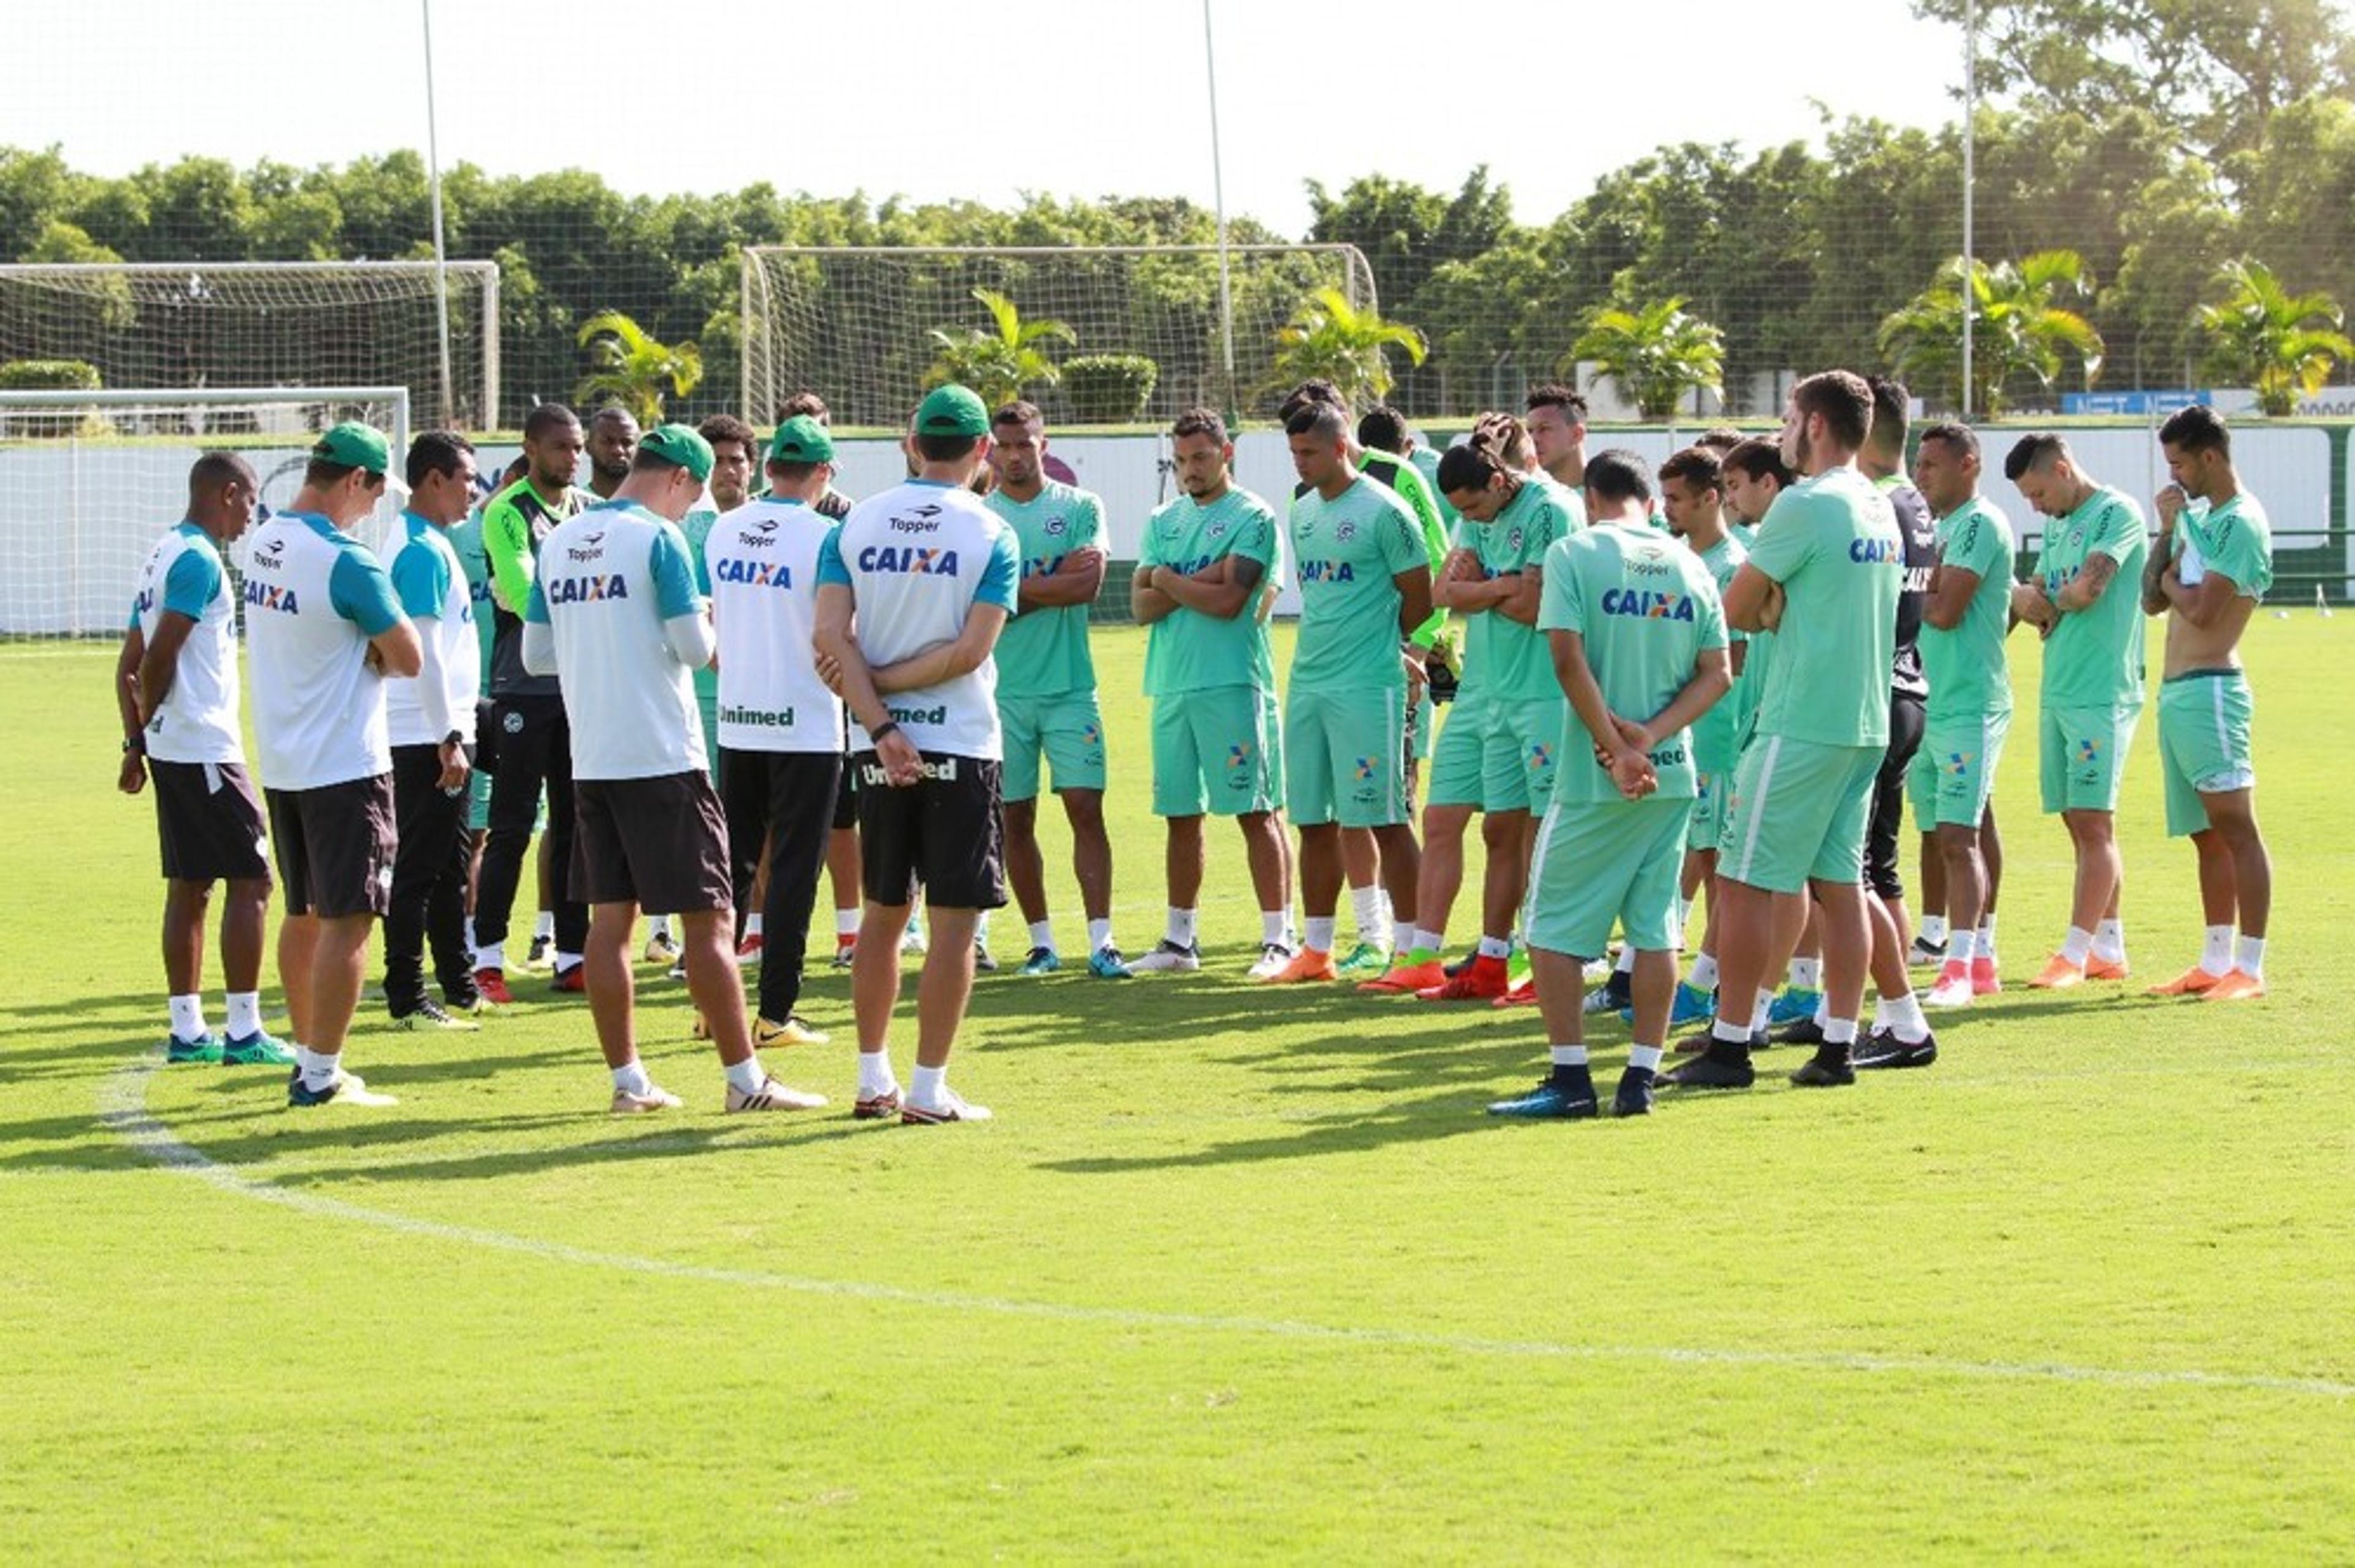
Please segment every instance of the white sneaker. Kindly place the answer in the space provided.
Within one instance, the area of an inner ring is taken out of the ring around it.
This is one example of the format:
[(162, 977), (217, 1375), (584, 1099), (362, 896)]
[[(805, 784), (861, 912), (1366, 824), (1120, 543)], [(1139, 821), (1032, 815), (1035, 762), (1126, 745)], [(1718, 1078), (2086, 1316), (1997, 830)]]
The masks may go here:
[(610, 1109), (612, 1115), (638, 1115), (681, 1108), (682, 1103), (679, 1098), (658, 1086), (650, 1084), (648, 1091), (643, 1093), (619, 1089), (614, 1090)]
[(727, 1090), (725, 1110), (731, 1113), (806, 1110), (825, 1107), (829, 1103), (824, 1095), (794, 1089), (771, 1077), (764, 1076), (762, 1086), (749, 1094), (730, 1085)]
[(293, 1107), (313, 1107), (331, 1103), (365, 1107), (389, 1107), (399, 1103), (395, 1096), (368, 1090), (361, 1077), (338, 1068), (331, 1083), (325, 1089), (314, 1090), (304, 1085), (299, 1066), (290, 1074), (288, 1104)]
[(1615, 958), (1605, 956), (1590, 961), (1582, 966), (1582, 979), (1589, 984), (1600, 984), (1606, 981), (1615, 970)]
[(1927, 1008), (1957, 1008), (1970, 1005), (1975, 997), (1974, 985), (1967, 971), (1958, 974), (1944, 974), (1922, 999), (1922, 1006)]
[(986, 1107), (965, 1102), (953, 1091), (943, 1089), (941, 1101), (932, 1105), (920, 1105), (911, 1101), (902, 1103), (900, 1116), (903, 1125), (926, 1125), (956, 1122), (974, 1122), (992, 1119), (992, 1113)]
[(1127, 962), (1127, 966), (1132, 973), (1197, 972), (1200, 966), (1199, 945), (1194, 944), (1179, 944), (1165, 938), (1151, 951)]
[(1288, 966), (1296, 953), (1292, 946), (1283, 943), (1267, 943), (1263, 945), (1261, 956), (1248, 970), (1248, 976), (1254, 981), (1264, 981), (1270, 979)]
[(910, 955), (921, 955), (925, 952), (927, 944), (925, 934), (917, 920), (911, 917), (910, 923), (904, 932), (900, 943), (900, 952)]

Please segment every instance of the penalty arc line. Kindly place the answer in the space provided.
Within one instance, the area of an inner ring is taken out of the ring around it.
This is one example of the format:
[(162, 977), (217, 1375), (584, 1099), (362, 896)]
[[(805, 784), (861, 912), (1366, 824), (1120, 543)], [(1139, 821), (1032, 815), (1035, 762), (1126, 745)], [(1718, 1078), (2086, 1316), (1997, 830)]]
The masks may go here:
[(101, 1091), (100, 1121), (159, 1167), (229, 1193), (312, 1216), (570, 1265), (679, 1280), (931, 1308), (1127, 1328), (1159, 1329), (1377, 1348), (1402, 1348), (1486, 1357), (1625, 1362), (2006, 1381), (2041, 1381), (2150, 1389), (2185, 1388), (2298, 1394), (2343, 1400), (2355, 1396), (2355, 1381), (2172, 1369), (2142, 1370), (2052, 1362), (1978, 1361), (1849, 1352), (1802, 1352), (1508, 1339), (1278, 1318), (1185, 1313), (998, 1297), (689, 1264), (616, 1253), (387, 1211), (255, 1179), (181, 1140), (146, 1104), (147, 1088), (160, 1060), (153, 1057), (112, 1073)]

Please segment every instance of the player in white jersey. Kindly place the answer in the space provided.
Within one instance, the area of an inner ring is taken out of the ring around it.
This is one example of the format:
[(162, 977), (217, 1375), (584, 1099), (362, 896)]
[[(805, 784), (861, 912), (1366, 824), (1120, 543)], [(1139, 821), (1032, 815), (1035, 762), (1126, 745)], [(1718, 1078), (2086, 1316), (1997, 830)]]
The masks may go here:
[[(398, 845), (385, 932), (385, 993), (389, 1014), (400, 1027), (468, 1029), (477, 1027), (459, 1015), (483, 1009), (464, 924), (469, 848), (464, 827), (464, 805), (475, 743), (475, 699), (482, 672), (469, 582), (447, 533), (469, 512), (476, 473), (474, 448), (453, 432), (428, 432), (414, 440), (404, 466), (410, 496), (400, 520), (401, 542), (389, 567), (396, 596), (420, 634), (421, 673), (386, 683), (385, 701), (392, 759)], [(429, 937), (442, 1001), (438, 1004), (425, 993), (421, 956)]]
[[(828, 540), (820, 563), (816, 651), (852, 714), (866, 909), (853, 967), (854, 1003), (860, 1050), (857, 1115), (928, 1124), (986, 1118), (987, 1109), (961, 1100), (946, 1084), (946, 1067), (972, 987), (975, 930), (982, 911), (1004, 905), (999, 783), (1002, 745), (991, 654), (1016, 603), (1020, 567), (1013, 532), (966, 488), (986, 457), (989, 414), (974, 392), (954, 384), (935, 389), (918, 406), (910, 444), (918, 476), (858, 504)], [(900, 982), (899, 941), (919, 887), (925, 891), (932, 935), (919, 989), (917, 1069), (904, 1101), (889, 1061), (888, 1035)]]
[[(813, 642), (818, 555), (834, 524), (812, 507), (832, 480), (835, 448), (827, 431), (805, 415), (782, 423), (768, 448), (766, 495), (714, 520), (703, 545), (719, 651), (718, 724), (720, 792), (727, 811), (733, 895), (741, 929), (760, 916), (764, 933), (755, 1045), (825, 1044), (828, 1039), (798, 1016), (806, 939), (843, 767), (840, 701), (817, 675)], [(766, 852), (765, 890), (755, 891)]]
[[(187, 517), (156, 543), (143, 569), (117, 667), (115, 688), (124, 735), (119, 788), (138, 794), (153, 772), (164, 877), (167, 884), (163, 939), (171, 1021), (166, 1061), (291, 1065), (294, 1058), (261, 1027), (258, 987), (271, 879), (261, 810), (243, 766), (234, 609), (220, 548), (243, 537), (257, 513), (259, 484), (250, 464), (233, 453), (217, 453), (199, 458), (189, 472)], [(219, 935), (229, 1011), (226, 1040), (212, 1035), (204, 1022), (201, 990), (205, 913), (215, 880), (229, 885)]]
[(547, 536), (524, 618), (523, 662), (534, 675), (559, 677), (565, 696), (579, 832), (571, 890), (591, 908), (583, 975), (602, 1050), (613, 1078), (615, 1115), (676, 1109), (681, 1102), (650, 1080), (636, 1050), (630, 942), (640, 910), (680, 916), (687, 985), (726, 1069), (728, 1112), (808, 1109), (826, 1103), (768, 1077), (750, 1040), (734, 950), (724, 813), (705, 767), (700, 721), (688, 672), (710, 661), (714, 641), (677, 520), (698, 499), (713, 466), (711, 447), (691, 427), (666, 423), (636, 441), (629, 470), (609, 499), (593, 504)]
[(389, 907), (396, 846), (391, 759), (383, 689), (387, 677), (416, 677), (423, 661), (419, 634), (400, 611), (383, 566), (348, 531), (371, 513), (383, 492), (390, 453), (382, 432), (349, 421), (330, 429), (314, 446), (293, 507), (257, 529), (248, 554), (244, 597), (254, 697), (254, 722), (286, 912), (279, 942), (279, 963), (298, 1057), (289, 1089), (290, 1105), (393, 1104), (341, 1069), (342, 1050), (361, 987), (370, 926)]

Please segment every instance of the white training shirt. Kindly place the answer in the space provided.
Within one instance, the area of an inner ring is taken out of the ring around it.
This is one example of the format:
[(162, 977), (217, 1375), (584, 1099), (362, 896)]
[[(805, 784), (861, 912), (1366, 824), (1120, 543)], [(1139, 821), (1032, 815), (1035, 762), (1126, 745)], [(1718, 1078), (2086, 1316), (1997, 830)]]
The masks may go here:
[(818, 557), (835, 524), (802, 502), (762, 498), (714, 518), (703, 547), (719, 645), (717, 742), (725, 749), (777, 752), (837, 753), (841, 744), (842, 704), (817, 676), (813, 642)]
[(367, 548), (320, 515), (280, 511), (251, 536), (243, 590), (261, 782), (273, 791), (306, 790), (387, 773), (391, 765), (381, 677), (364, 661), (368, 643), (402, 621), (388, 575)]
[(233, 603), (218, 549), (212, 537), (192, 522), (184, 521), (160, 539), (143, 567), (130, 620), (152, 646), (166, 611), (180, 613), (197, 623), (178, 651), (172, 685), (144, 731), (144, 750), (152, 760), (186, 763), (243, 764)]
[[(975, 603), (993, 604), (1013, 614), (1020, 575), (1020, 558), (1013, 531), (975, 496), (960, 486), (913, 479), (858, 504), (825, 543), (817, 581), (848, 586), (854, 594), (856, 638), (869, 668), (881, 668), (960, 635)], [(1003, 753), (996, 704), (995, 660), (986, 660), (976, 670), (936, 686), (886, 695), (885, 707), (920, 752), (996, 761)], [(849, 742), (854, 752), (873, 747), (863, 727), (853, 720)]]
[[(575, 779), (624, 780), (704, 771), (706, 756), (698, 708), (692, 688), (689, 662), (684, 660), (665, 624), (687, 616), (699, 628), (703, 607), (681, 530), (633, 501), (608, 501), (591, 506), (551, 532), (540, 547), (538, 571), (525, 615), (527, 668), (546, 673), (533, 651), (538, 637), (552, 637), (554, 671), (562, 682)], [(704, 639), (697, 663), (709, 662), (709, 643)]]
[(402, 541), (389, 573), (400, 609), (415, 623), (424, 647), (420, 676), (389, 679), (385, 688), (389, 742), (394, 746), (439, 745), (454, 730), (465, 742), (475, 739), (475, 700), (481, 679), (481, 650), (474, 624), (472, 592), (456, 551), (444, 531), (414, 513), (402, 512)]

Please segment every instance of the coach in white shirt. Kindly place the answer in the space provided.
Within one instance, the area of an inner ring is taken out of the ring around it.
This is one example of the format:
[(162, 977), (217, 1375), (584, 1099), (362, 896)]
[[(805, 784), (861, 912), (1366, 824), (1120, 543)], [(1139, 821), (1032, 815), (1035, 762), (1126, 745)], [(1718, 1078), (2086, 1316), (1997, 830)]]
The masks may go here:
[(386, 677), (414, 677), (422, 666), (420, 635), (400, 610), (382, 564), (347, 531), (372, 512), (383, 491), (389, 453), (386, 436), (363, 423), (346, 422), (330, 429), (314, 446), (293, 506), (256, 530), (248, 555), (244, 592), (256, 737), (286, 912), (278, 956), (299, 1059), (289, 1089), (290, 1105), (393, 1104), (341, 1069), (340, 1055), (361, 987), (369, 927), (389, 907), (396, 838), (390, 752), (382, 688)]

